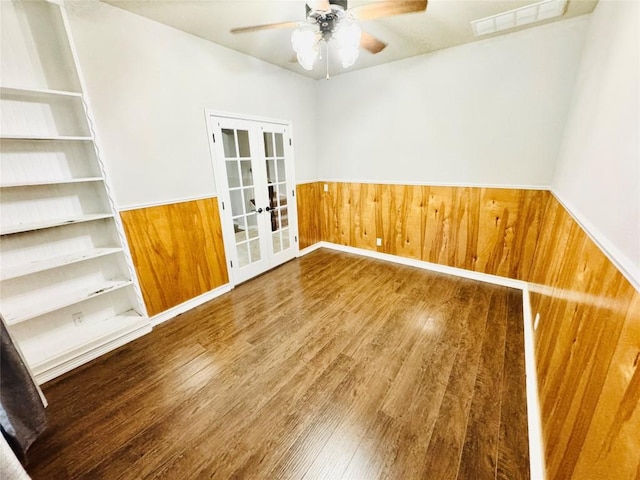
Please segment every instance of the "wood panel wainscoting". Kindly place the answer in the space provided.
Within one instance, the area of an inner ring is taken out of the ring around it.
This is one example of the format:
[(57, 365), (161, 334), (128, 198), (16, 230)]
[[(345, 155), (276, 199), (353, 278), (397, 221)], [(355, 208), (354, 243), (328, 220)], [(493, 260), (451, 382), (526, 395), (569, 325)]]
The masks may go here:
[(123, 211), (120, 213), (147, 309), (150, 316), (160, 313), (229, 282), (217, 197)]
[(535, 334), (535, 348), (547, 472), (550, 479), (640, 479), (640, 295), (553, 196), (548, 203), (534, 261), (534, 267), (529, 278), (533, 315), (540, 313), (539, 325)]
[[(318, 182), (304, 186), (305, 194), (298, 197), (298, 212), (312, 212), (320, 206), (320, 218), (316, 219), (312, 213), (301, 213), (300, 245), (309, 245), (320, 240), (523, 280), (530, 283), (532, 313), (540, 313), (540, 322), (534, 338), (546, 464), (548, 479), (623, 479), (640, 478), (640, 310), (640, 295), (550, 192), (535, 190)], [(381, 247), (376, 246), (376, 237), (384, 239)]]
[[(550, 195), (547, 191), (537, 190), (352, 183), (332, 182), (318, 182), (298, 186), (298, 202), (300, 242), (301, 249), (321, 240), (460, 268), (522, 280), (528, 277), (545, 207)], [(382, 238), (382, 246), (376, 246), (376, 238)], [(320, 219), (313, 213), (320, 207)], [(322, 191), (325, 183), (329, 191)]]

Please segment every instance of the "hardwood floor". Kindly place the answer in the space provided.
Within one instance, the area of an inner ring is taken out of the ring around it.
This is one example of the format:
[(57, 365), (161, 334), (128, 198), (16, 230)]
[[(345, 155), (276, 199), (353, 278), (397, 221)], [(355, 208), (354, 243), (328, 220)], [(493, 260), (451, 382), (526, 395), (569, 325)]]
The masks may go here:
[(519, 291), (327, 250), (319, 250), (237, 287), (231, 292), (156, 328), (152, 333), (44, 386), (49, 403), (49, 429), (30, 450), (28, 471), (34, 479), (64, 478), (263, 479), (452, 479), (529, 478), (521, 296)]

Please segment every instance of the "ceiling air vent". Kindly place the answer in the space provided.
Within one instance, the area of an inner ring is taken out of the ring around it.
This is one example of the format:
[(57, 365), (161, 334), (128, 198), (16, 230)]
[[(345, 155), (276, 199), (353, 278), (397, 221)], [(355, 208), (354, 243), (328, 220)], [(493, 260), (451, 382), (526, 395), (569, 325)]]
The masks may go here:
[(471, 24), (475, 36), (481, 36), (526, 25), (560, 16), (564, 13), (567, 0), (545, 0), (523, 7), (515, 9), (495, 15), (472, 21)]

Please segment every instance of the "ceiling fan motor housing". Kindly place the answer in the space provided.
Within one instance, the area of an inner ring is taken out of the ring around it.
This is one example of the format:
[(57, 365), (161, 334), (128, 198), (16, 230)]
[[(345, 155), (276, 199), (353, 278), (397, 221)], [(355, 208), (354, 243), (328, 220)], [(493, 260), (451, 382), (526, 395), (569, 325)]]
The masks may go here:
[(331, 11), (312, 10), (307, 3), (306, 6), (307, 19), (310, 23), (314, 23), (318, 25), (320, 33), (325, 41), (329, 41), (334, 33), (339, 22), (344, 19), (346, 15), (345, 11), (347, 8), (347, 0), (330, 0)]
[[(342, 7), (342, 9), (346, 11), (348, 7), (347, 4), (347, 0), (329, 0), (329, 4), (331, 5), (335, 5), (341, 7)], [(311, 7), (310, 8), (308, 4), (305, 4), (306, 10), (306, 16), (308, 16), (312, 10)]]

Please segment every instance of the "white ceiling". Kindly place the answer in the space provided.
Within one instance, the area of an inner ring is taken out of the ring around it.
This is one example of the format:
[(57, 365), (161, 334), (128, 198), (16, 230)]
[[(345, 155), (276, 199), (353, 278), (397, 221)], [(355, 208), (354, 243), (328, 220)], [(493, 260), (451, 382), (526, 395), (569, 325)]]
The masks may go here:
[[(312, 78), (324, 78), (326, 71), (325, 63), (317, 62), (313, 71), (306, 71), (294, 61), (290, 40), (291, 29), (266, 30), (235, 35), (230, 33), (230, 28), (288, 21), (305, 20), (305, 0), (101, 0), (107, 3), (211, 41), (224, 46)], [(536, 0), (429, 0), (426, 11), (361, 22), (361, 28), (389, 45), (383, 51), (375, 55), (363, 50), (355, 64), (346, 71), (336, 62), (331, 61), (329, 68), (332, 76), (348, 71), (365, 68), (466, 43), (526, 28), (534, 28), (541, 24), (562, 20), (592, 12), (599, 0), (569, 0), (565, 13), (562, 17), (482, 37), (474, 37), (470, 25), (471, 21), (535, 3)], [(372, 3), (377, 0), (349, 0), (349, 7)]]

